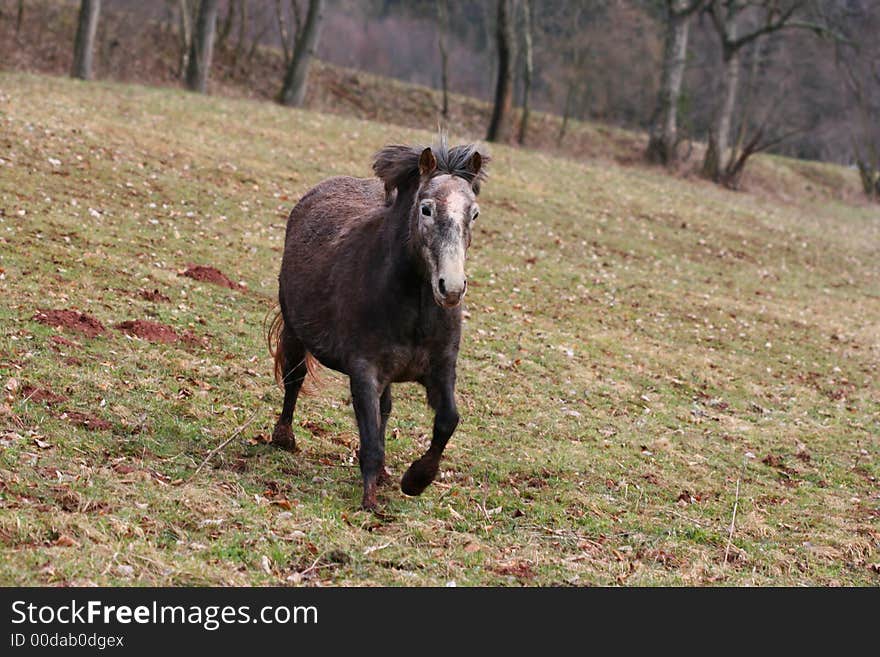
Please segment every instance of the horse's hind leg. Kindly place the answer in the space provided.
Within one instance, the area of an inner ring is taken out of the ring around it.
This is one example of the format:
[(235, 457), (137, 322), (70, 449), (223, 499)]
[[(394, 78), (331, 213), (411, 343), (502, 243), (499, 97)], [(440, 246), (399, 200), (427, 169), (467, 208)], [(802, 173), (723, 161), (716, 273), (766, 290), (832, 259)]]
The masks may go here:
[(307, 373), (306, 358), (306, 351), (300, 340), (285, 326), (281, 332), (278, 349), (282, 350), (283, 364), (281, 371), (284, 390), (283, 408), (274, 429), (272, 437), (272, 444), (278, 447), (292, 451), (296, 449), (295, 439), (291, 424), (296, 402), (305, 377)]
[(439, 463), (446, 445), (458, 425), (459, 419), (454, 396), (455, 375), (454, 364), (452, 369), (431, 380), (426, 383), (429, 404), (435, 411), (432, 440), (429, 448), (421, 458), (412, 463), (401, 479), (401, 490), (408, 495), (419, 495), (435, 478), (439, 469)]

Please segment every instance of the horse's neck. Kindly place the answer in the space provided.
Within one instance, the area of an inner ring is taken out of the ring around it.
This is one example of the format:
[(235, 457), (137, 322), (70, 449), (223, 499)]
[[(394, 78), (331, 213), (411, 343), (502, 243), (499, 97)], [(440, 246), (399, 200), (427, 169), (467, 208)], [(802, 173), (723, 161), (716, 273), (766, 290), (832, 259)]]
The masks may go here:
[(413, 225), (412, 211), (414, 200), (414, 191), (406, 191), (398, 194), (395, 202), (389, 209), (385, 224), (386, 232), (382, 237), (389, 256), (393, 258), (395, 266), (395, 275), (402, 277), (425, 277), (424, 264), (418, 251), (416, 236), (412, 234), (415, 229)]
[(389, 267), (387, 273), (390, 279), (385, 283), (393, 293), (383, 297), (383, 302), (390, 317), (394, 317), (401, 322), (407, 316), (412, 323), (408, 327), (411, 336), (419, 342), (431, 336), (433, 341), (438, 333), (445, 336), (458, 330), (459, 316), (442, 311), (434, 300), (428, 273), (421, 253), (418, 235), (410, 235), (417, 230), (413, 213), (414, 199), (412, 193), (408, 199), (403, 199), (406, 205), (395, 207), (401, 200), (400, 195), (386, 217), (385, 232), (381, 237)]

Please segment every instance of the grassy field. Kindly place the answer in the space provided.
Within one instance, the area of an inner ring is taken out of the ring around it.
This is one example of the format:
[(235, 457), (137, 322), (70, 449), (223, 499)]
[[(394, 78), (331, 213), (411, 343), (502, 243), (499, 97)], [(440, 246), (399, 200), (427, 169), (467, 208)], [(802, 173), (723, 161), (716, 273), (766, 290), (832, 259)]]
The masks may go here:
[[(300, 402), (294, 424), (301, 451), (294, 455), (265, 446), (283, 395), (272, 380), (262, 323), (273, 306), (286, 213), (306, 189), (329, 174), (367, 175), (371, 153), (388, 142), (428, 142), (431, 134), (247, 101), (209, 98), (176, 91), (0, 73), (0, 565), (0, 584), (308, 585), (875, 584), (880, 582), (880, 301), (880, 211), (831, 201), (794, 205), (665, 176), (656, 170), (585, 164), (498, 146), (469, 260), (471, 287), (459, 371), (461, 424), (446, 453), (441, 478), (419, 498), (405, 498), (396, 486), (381, 490), (382, 514), (361, 512), (357, 438), (345, 379), (325, 370), (323, 386)], [(418, 386), (399, 385), (389, 426), (388, 464), (397, 477), (426, 446), (431, 418)], [(215, 267), (231, 279), (231, 288), (181, 275), (193, 266)], [(197, 474), (199, 463), (242, 425), (246, 427)], [(78, 310), (101, 323), (90, 323), (58, 310)]]
[[(305, 107), (313, 111), (420, 129), (436, 126), (441, 119), (442, 93), (435, 89), (315, 60), (310, 71)], [(176, 27), (160, 22), (137, 23), (130, 11), (104, 3), (95, 55), (95, 75), (102, 80), (179, 89), (179, 68), (180, 42)], [(76, 28), (78, 3), (59, 0), (29, 0), (20, 31), (16, 27), (17, 2), (0, 0), (0, 71), (67, 76), (72, 64), (72, 41)], [(563, 117), (534, 109), (530, 116), (527, 146), (568, 159), (612, 162), (626, 166), (642, 163), (649, 136), (641, 130), (588, 120), (569, 120), (563, 136)], [(744, 175), (745, 187), (782, 203), (809, 202), (830, 198), (859, 203), (864, 195), (857, 175), (838, 166), (779, 157), (752, 157)], [(214, 96), (275, 101), (286, 67), (281, 49), (262, 45), (242, 63), (232, 46), (214, 49), (209, 91)], [(473, 97), (451, 93), (448, 122), (462, 133), (482, 137), (491, 118), (492, 105)], [(701, 167), (706, 144), (696, 141), (682, 144), (677, 175), (688, 176)], [(513, 108), (512, 118), (518, 126), (519, 108)], [(511, 130), (508, 139), (513, 144), (517, 130)], [(359, 161), (357, 171), (365, 171)]]

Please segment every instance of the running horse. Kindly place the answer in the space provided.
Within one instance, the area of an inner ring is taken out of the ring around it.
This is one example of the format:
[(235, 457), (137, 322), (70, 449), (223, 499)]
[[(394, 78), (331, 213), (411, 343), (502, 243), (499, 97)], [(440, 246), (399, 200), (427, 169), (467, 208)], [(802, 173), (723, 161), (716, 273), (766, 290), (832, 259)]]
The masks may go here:
[(335, 177), (323, 181), (306, 193), (289, 215), (279, 278), (279, 311), (269, 332), (270, 349), (274, 352), (276, 377), (284, 388), (283, 407), (273, 433), (272, 444), (292, 451), (296, 448), (291, 422), (302, 383), (317, 363), (347, 375), (360, 438), (359, 463), (363, 480), (363, 509), (377, 508), (377, 486), (391, 477), (385, 467), (385, 429), (392, 406), (391, 383), (413, 381), (425, 386), (428, 403), (435, 413), (430, 448), (405, 471), (400, 486), (406, 495), (419, 495), (436, 477), (441, 456), (459, 421), (454, 392), (462, 321), (461, 303), (467, 289), (465, 262), (479, 208), (476, 200), (490, 157), (473, 144), (449, 147), (443, 133), (434, 147), (387, 146), (373, 156), (374, 179)]

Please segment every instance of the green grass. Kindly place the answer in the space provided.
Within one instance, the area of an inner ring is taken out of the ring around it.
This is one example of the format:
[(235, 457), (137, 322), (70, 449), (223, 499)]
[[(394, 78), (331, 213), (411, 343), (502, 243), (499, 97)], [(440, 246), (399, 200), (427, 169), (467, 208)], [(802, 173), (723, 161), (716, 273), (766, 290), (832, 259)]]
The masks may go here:
[[(533, 152), (497, 147), (468, 264), (472, 281), (459, 372), (460, 427), (450, 443), (439, 480), (419, 498), (405, 498), (396, 486), (382, 489), (380, 515), (361, 512), (356, 432), (344, 377), (325, 371), (323, 387), (300, 401), (295, 422), (300, 452), (293, 455), (264, 446), (281, 401), (264, 343), (263, 319), (273, 305), (286, 214), (303, 191), (330, 174), (367, 175), (371, 153), (388, 142), (428, 142), (431, 134), (245, 101), (210, 98), (175, 91), (0, 73), (0, 386), (0, 584), (320, 584), (461, 585), (878, 584), (880, 277), (877, 255), (880, 221), (876, 208), (827, 201), (789, 205), (639, 168), (580, 164)], [(399, 385), (389, 426), (388, 464), (397, 476), (426, 446), (431, 418), (418, 385)], [(113, 326), (130, 319), (157, 321), (204, 339), (202, 343), (157, 344), (127, 337)], [(87, 311), (109, 329), (94, 339), (34, 321), (37, 308)], [(191, 263), (217, 267), (247, 289), (230, 290), (178, 275)], [(67, 399), (52, 406), (26, 398), (26, 385), (50, 390)], [(89, 430), (69, 421), (74, 411), (107, 420), (110, 430)], [(206, 455), (252, 417), (252, 423), (192, 479)], [(137, 292), (157, 289), (171, 300), (149, 302)]]

